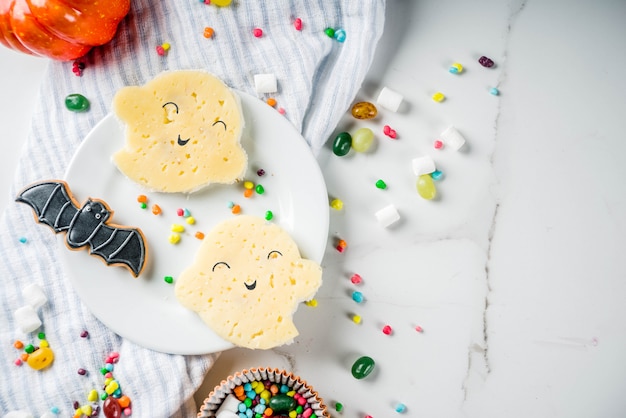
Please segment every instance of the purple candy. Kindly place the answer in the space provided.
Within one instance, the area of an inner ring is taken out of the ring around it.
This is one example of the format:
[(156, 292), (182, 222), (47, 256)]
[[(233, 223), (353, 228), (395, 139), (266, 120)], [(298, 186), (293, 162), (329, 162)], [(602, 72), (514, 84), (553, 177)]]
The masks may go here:
[(494, 62), (489, 58), (485, 56), (481, 56), (478, 61), (481, 65), (485, 67), (490, 68), (494, 66)]

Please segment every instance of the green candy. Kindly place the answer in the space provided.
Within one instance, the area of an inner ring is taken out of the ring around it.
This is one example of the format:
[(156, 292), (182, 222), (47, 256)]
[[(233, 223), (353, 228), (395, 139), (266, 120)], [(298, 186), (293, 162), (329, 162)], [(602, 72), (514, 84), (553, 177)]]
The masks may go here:
[(335, 32), (335, 30), (334, 29), (329, 27), (324, 30), (325, 34), (331, 38), (334, 38)]
[(297, 407), (297, 402), (294, 398), (289, 396), (285, 394), (278, 394), (270, 398), (269, 403), (269, 407), (276, 413), (287, 413)]
[(374, 134), (372, 130), (368, 128), (360, 128), (354, 133), (352, 141), (352, 147), (355, 151), (360, 152), (366, 152), (372, 145), (374, 141)]
[(366, 356), (362, 356), (355, 361), (352, 367), (351, 371), (353, 376), (357, 379), (362, 379), (366, 377), (374, 370), (375, 364), (374, 360), (370, 357)]
[(81, 94), (69, 94), (65, 99), (65, 105), (68, 110), (75, 112), (82, 112), (88, 110), (90, 105), (89, 100)]
[(351, 135), (347, 132), (343, 132), (338, 134), (334, 140), (333, 145), (333, 153), (338, 156), (344, 156), (350, 151), (352, 144), (352, 139)]
[(386, 189), (387, 186), (385, 182), (381, 179), (379, 179), (375, 184), (377, 188), (382, 189)]
[(265, 191), (263, 186), (259, 184), (260, 185), (257, 185), (255, 189), (256, 193), (260, 194), (264, 194)]

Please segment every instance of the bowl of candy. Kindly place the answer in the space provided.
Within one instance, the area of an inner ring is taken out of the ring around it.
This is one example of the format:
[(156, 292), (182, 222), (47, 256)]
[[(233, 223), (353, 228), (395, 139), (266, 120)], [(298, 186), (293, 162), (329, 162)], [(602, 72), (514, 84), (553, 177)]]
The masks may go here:
[(268, 368), (253, 368), (238, 372), (224, 380), (209, 393), (198, 413), (198, 418), (238, 418), (243, 414), (247, 416), (256, 416), (260, 415), (266, 418), (277, 417), (330, 418), (326, 405), (315, 390), (299, 377), (284, 370)]

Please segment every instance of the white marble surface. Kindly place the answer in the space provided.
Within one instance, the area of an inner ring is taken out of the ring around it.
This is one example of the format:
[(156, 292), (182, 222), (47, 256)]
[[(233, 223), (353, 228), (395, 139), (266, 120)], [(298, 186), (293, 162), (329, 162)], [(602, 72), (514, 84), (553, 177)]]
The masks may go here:
[[(482, 1), (478, 2), (389, 0), (385, 35), (379, 45), (376, 60), (357, 99), (374, 101), (385, 85), (403, 94), (405, 100), (397, 114), (380, 108), (374, 121), (356, 121), (347, 113), (337, 132), (370, 127), (377, 133), (377, 144), (369, 153), (336, 157), (327, 146), (319, 156), (330, 196), (344, 201), (343, 211), (331, 210), (329, 245), (323, 262), (325, 282), (318, 295), (318, 308), (301, 307), (295, 317), (302, 335), (292, 345), (269, 351), (231, 350), (222, 354), (197, 395), (198, 401), (227, 374), (246, 367), (269, 366), (289, 368), (310, 382), (330, 405), (333, 416), (382, 418), (397, 415), (393, 408), (400, 402), (406, 404), (406, 417), (620, 417), (626, 415), (626, 265), (623, 254), (626, 244), (626, 142), (624, 133), (626, 48), (626, 3), (620, 0), (595, 2), (537, 1)], [(11, 156), (20, 148), (28, 129), (29, 105), (33, 103), (44, 62), (1, 49), (0, 58), (2, 154)], [(432, 202), (418, 197), (410, 160), (425, 153), (433, 157), (445, 178), (437, 183), (439, 198)], [(463, 151), (435, 150), (431, 142), (449, 125), (455, 125), (468, 141)], [(377, 361), (376, 373), (359, 382), (350, 375), (350, 365), (359, 355), (369, 355)], [(373, 213), (391, 203), (403, 216), (391, 229), (378, 226)], [(2, 205), (11, 204), (8, 188), (16, 159), (7, 157), (1, 166)], [(496, 61), (496, 68), (485, 69), (476, 62), (484, 54)], [(458, 60), (467, 70), (458, 76), (448, 73), (448, 66)], [(336, 236), (348, 241), (348, 249), (342, 254), (333, 248)], [(384, 124), (399, 132), (395, 142), (382, 134)], [(349, 296), (353, 290), (363, 291), (365, 302), (357, 305)], [(355, 271), (364, 278), (358, 288), (348, 280)], [(448, 99), (438, 104), (429, 97), (440, 90)], [(373, 184), (381, 177), (390, 186), (379, 191)], [(380, 331), (385, 323), (395, 330), (389, 337)], [(350, 320), (353, 312), (363, 317), (360, 326)], [(487, 90), (496, 85), (502, 94), (495, 98)], [(345, 405), (342, 414), (334, 411), (335, 401)]]

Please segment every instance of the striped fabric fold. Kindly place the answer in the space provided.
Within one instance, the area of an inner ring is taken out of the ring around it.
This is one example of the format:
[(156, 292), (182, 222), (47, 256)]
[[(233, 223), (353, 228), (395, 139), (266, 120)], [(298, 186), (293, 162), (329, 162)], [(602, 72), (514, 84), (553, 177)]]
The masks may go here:
[[(385, 0), (351, 1), (306, 0), (255, 2), (234, 0), (229, 7), (219, 8), (199, 1), (167, 0), (159, 1), (133, 0), (130, 14), (121, 22), (116, 36), (109, 44), (94, 49), (81, 60), (86, 64), (81, 77), (74, 75), (71, 62), (50, 62), (40, 93), (28, 138), (21, 154), (11, 192), (15, 196), (23, 187), (40, 180), (62, 178), (77, 147), (94, 126), (110, 112), (113, 95), (122, 86), (143, 84), (162, 71), (181, 69), (204, 69), (216, 75), (233, 88), (264, 99), (270, 96), (255, 93), (254, 74), (274, 73), (278, 81), (278, 91), (272, 95), (287, 118), (309, 143), (313, 154), (317, 154), (351, 104), (369, 68), (384, 25)], [(88, 390), (102, 388), (103, 378), (99, 371), (109, 353), (115, 351), (121, 354), (114, 374), (132, 400), (133, 417), (192, 417), (198, 412), (192, 396), (219, 355), (187, 356), (164, 354), (143, 348), (116, 335), (90, 313), (73, 290), (59, 262), (60, 245), (49, 229), (36, 223), (29, 208), (16, 202), (10, 205), (0, 219), (0, 275), (0, 358), (2, 362), (0, 393), (0, 417), (13, 410), (25, 410), (37, 418), (56, 406), (61, 412), (59, 416), (74, 416), (73, 403), (85, 404)], [(25, 304), (22, 289), (32, 283), (39, 284), (48, 298), (48, 303), (37, 311), (44, 325), (37, 331), (27, 336), (18, 331), (13, 313)], [(55, 364), (43, 371), (36, 371), (25, 365), (18, 367), (13, 364), (22, 351), (12, 346), (16, 339), (37, 343), (37, 332), (46, 333), (55, 354)], [(79, 93), (90, 99), (90, 110), (83, 113), (71, 113), (64, 108), (64, 98), (70, 93)], [(328, 27), (345, 30), (347, 37), (343, 44), (323, 33)], [(157, 54), (156, 47), (168, 42), (171, 47), (163, 56)], [(215, 35), (208, 39), (203, 36), (205, 27), (212, 27)], [(296, 30), (293, 23), (297, 17), (304, 23), (301, 31)], [(252, 34), (253, 28), (262, 28), (263, 34), (259, 39)], [(76, 373), (80, 367), (89, 371), (84, 377)], [(80, 338), (82, 330), (89, 330), (89, 338)], [(116, 309), (112, 288), (111, 297), (111, 309)], [(20, 236), (29, 239), (25, 245), (19, 242)]]

